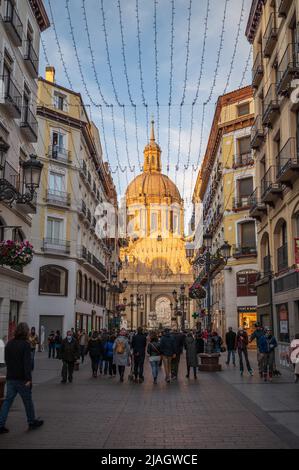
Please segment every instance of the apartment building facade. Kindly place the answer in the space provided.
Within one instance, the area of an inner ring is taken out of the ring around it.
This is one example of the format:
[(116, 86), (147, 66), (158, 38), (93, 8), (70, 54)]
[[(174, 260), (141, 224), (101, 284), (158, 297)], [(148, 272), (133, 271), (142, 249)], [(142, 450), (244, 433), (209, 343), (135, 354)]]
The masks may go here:
[(285, 355), (290, 341), (299, 330), (299, 277), (298, 266), (299, 212), (299, 164), (298, 153), (299, 131), (299, 112), (297, 86), (296, 81), (299, 77), (298, 38), (299, 1), (280, 0), (276, 1), (253, 1), (246, 31), (247, 38), (253, 46), (254, 60), (252, 72), (252, 82), (254, 90), (255, 114), (255, 121), (252, 131), (252, 145), (256, 162), (256, 191), (255, 203), (250, 214), (258, 220), (258, 260), (261, 276), (258, 286), (258, 316), (263, 324), (271, 325), (279, 342), (279, 357), (282, 364), (286, 364)]
[[(249, 214), (250, 201), (255, 173), (255, 167), (250, 145), (251, 138), (250, 134), (254, 115), (252, 91), (251, 87), (246, 87), (219, 97), (204, 158), (195, 188), (193, 200), (202, 202), (202, 219), (200, 223), (203, 228), (203, 235), (208, 234), (212, 235), (212, 253), (217, 259), (217, 254), (226, 240), (231, 246), (231, 255), (226, 266), (221, 260), (214, 259), (211, 275), (212, 319), (213, 327), (223, 336), (228, 327), (232, 326), (235, 330), (242, 325), (251, 334), (256, 320), (256, 309), (257, 299), (254, 284), (257, 278), (256, 226), (255, 221)], [(200, 266), (197, 259), (204, 251), (200, 248), (194, 262), (197, 278), (203, 287), (207, 287), (207, 274), (204, 266)], [(203, 311), (206, 307), (206, 300), (202, 302)]]
[(34, 279), (30, 286), (30, 323), (39, 330), (43, 342), (47, 339), (50, 330), (59, 330), (64, 333), (72, 327), (89, 331), (107, 326), (106, 308), (108, 303), (107, 286), (113, 271), (117, 269), (117, 228), (116, 224), (114, 236), (107, 236), (107, 215), (109, 211), (117, 217), (117, 198), (115, 188), (107, 165), (103, 161), (101, 144), (98, 129), (89, 119), (80, 94), (60, 86), (55, 81), (55, 69), (47, 66), (45, 79), (39, 77), (38, 102), (37, 112), (40, 131), (40, 137), (37, 148), (44, 166), (43, 175), (37, 199), (37, 213), (34, 219), (32, 237), (35, 248), (35, 256), (31, 266)]
[[(38, 126), (36, 116), (37, 84), (40, 36), (43, 31), (48, 28), (50, 24), (42, 0), (5, 0), (0, 2), (0, 161), (0, 193), (0, 241), (7, 241), (22, 242), (31, 238), (32, 215), (36, 210), (35, 202), (24, 198), (27, 190), (24, 184), (24, 163), (29, 161), (29, 156), (35, 153), (34, 145), (38, 137)], [(13, 269), (6, 265), (0, 264), (0, 338), (10, 339), (18, 322), (28, 320), (28, 287), (32, 280), (29, 267)], [(10, 190), (11, 199), (7, 200), (8, 192), (4, 191), (8, 186)]]

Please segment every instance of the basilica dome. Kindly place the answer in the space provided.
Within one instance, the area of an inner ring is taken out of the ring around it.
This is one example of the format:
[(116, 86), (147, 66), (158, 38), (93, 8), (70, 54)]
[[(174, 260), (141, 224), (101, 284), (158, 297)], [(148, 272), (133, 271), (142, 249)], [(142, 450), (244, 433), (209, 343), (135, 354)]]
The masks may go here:
[(182, 199), (179, 190), (169, 177), (161, 173), (161, 150), (158, 144), (156, 143), (154, 133), (154, 122), (152, 121), (151, 135), (149, 144), (147, 144), (144, 150), (144, 162), (143, 173), (137, 176), (129, 185), (126, 192), (126, 201), (128, 206), (139, 202), (146, 203), (165, 203), (170, 204), (175, 203), (182, 204)]

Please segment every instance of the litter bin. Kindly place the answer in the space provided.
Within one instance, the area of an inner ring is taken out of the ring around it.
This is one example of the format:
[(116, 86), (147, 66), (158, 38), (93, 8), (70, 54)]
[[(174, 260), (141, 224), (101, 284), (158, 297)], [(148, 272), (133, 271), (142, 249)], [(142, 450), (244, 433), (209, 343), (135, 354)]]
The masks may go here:
[[(0, 374), (0, 410), (4, 399), (4, 392), (6, 380), (5, 376), (4, 376)], [(0, 366), (3, 366), (5, 363), (4, 357), (5, 345), (4, 341), (1, 338), (0, 340)]]

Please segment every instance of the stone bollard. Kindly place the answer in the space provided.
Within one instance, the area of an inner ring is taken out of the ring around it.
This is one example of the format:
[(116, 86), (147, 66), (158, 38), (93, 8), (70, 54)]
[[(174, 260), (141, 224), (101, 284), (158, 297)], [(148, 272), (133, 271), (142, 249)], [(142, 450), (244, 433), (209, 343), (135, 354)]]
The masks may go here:
[(4, 392), (6, 380), (5, 376), (0, 376), (0, 411), (4, 400)]

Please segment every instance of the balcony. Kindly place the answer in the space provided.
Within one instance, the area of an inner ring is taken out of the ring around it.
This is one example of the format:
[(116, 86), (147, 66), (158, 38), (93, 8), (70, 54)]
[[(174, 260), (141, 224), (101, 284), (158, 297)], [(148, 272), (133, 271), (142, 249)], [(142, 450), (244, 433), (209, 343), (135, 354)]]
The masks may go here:
[(261, 115), (258, 115), (255, 119), (251, 131), (251, 148), (256, 150), (260, 148), (264, 141), (265, 135), (264, 129), (262, 123), (262, 119)]
[(262, 203), (260, 196), (259, 197), (260, 189), (261, 188), (256, 188), (253, 192), (249, 197), (250, 201), (250, 206), (249, 213), (250, 217), (260, 220), (267, 212), (267, 207), (263, 201)]
[(71, 163), (71, 152), (62, 147), (58, 146), (59, 145), (55, 145), (53, 146), (49, 146), (48, 151), (48, 158), (64, 163)]
[(70, 194), (65, 192), (53, 190), (48, 190), (47, 192), (46, 199), (47, 203), (53, 205), (61, 207), (69, 207), (71, 204), (71, 199)]
[(245, 246), (241, 245), (243, 246), (233, 246), (233, 257), (239, 259), (237, 258), (248, 257), (256, 257), (257, 255), (257, 248), (255, 245), (249, 246)]
[(278, 198), (283, 198), (283, 189), (282, 184), (276, 181), (276, 166), (272, 165), (268, 170), (264, 176), (261, 181), (261, 201), (266, 204), (270, 205), (273, 207)]
[(87, 168), (86, 163), (83, 159), (83, 161), (81, 161), (80, 170), (80, 175), (84, 177), (87, 177)]
[(87, 217), (87, 209), (86, 204), (82, 199), (81, 203), (81, 207), (80, 205), (78, 209), (79, 213), (79, 217), (83, 218), (83, 219)]
[(38, 123), (34, 115), (28, 106), (23, 106), (20, 127), (22, 132), (29, 142), (36, 143), (37, 141), (38, 135)]
[(292, 84), (292, 80), (299, 77), (299, 65), (298, 54), (296, 53), (297, 45), (293, 44), (289, 44), (286, 49), (282, 58), (278, 66), (277, 81), (277, 93), (280, 95), (284, 95), (289, 93), (292, 88), (293, 90)]
[(278, 16), (281, 17), (286, 17), (289, 11), (290, 7), (292, 4), (292, 0), (280, 0), (278, 6)]
[(247, 166), (252, 165), (254, 164), (254, 160), (251, 151), (250, 152), (243, 154), (239, 155), (235, 155), (234, 158), (233, 168), (239, 168)]
[(87, 219), (90, 224), (91, 224), (92, 218), (90, 209), (87, 209)]
[(43, 245), (42, 249), (43, 251), (48, 253), (65, 254), (70, 254), (70, 241), (63, 240), (51, 238), (44, 238), (43, 241)]
[(1, 88), (0, 103), (6, 110), (10, 117), (17, 119), (21, 118), (22, 104), (22, 96), (10, 75), (2, 75), (1, 78)]
[(274, 83), (270, 85), (270, 86), (264, 99), (264, 110), (262, 119), (262, 123), (264, 126), (272, 128), (280, 114), (280, 107), (278, 97), (276, 91), (276, 87)]
[(264, 36), (263, 37), (263, 51), (264, 57), (269, 58), (270, 58), (276, 45), (278, 36), (278, 30), (276, 26), (276, 19), (274, 11), (270, 16), (269, 19)]
[(37, 78), (38, 76), (38, 56), (35, 51), (33, 47), (32, 42), (26, 39), (25, 43), (25, 47), (24, 60), (27, 67), (33, 78)]
[(265, 276), (271, 273), (271, 257), (272, 256), (268, 255), (263, 258), (263, 270), (264, 276)]
[(246, 210), (250, 209), (252, 201), (250, 196), (241, 196), (233, 198), (233, 210), (235, 211)]
[(278, 272), (280, 272), (286, 270), (288, 267), (288, 244), (286, 243), (277, 249), (277, 258)]
[(20, 175), (18, 171), (12, 166), (7, 162), (5, 162), (4, 173), (3, 178), (7, 181), (18, 191), (20, 191)]
[(262, 80), (264, 73), (263, 61), (261, 52), (259, 52), (256, 57), (252, 70), (252, 84), (253, 88), (257, 89), (259, 86)]
[(299, 178), (299, 162), (298, 151), (296, 142), (296, 138), (290, 138), (285, 145), (278, 154), (276, 158), (276, 169), (277, 171), (276, 176), (277, 182), (290, 186)]
[(4, 26), (7, 32), (10, 36), (13, 42), (16, 47), (20, 47), (22, 45), (23, 31), (23, 26), (18, 13), (16, 9), (11, 0), (6, 0), (4, 7), (5, 13), (3, 19)]

